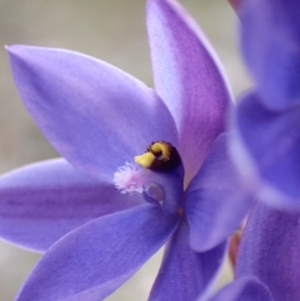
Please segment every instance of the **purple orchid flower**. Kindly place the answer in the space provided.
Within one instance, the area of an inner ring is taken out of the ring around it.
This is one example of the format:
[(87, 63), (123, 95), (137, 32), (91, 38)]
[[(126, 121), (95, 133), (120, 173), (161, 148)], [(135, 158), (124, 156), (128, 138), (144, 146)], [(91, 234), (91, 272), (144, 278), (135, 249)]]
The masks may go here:
[(262, 203), (260, 203), (255, 206), (250, 215), (242, 237), (237, 259), (236, 270), (236, 277), (255, 277), (267, 285), (271, 292), (275, 301), (287, 300), (292, 301), (296, 301), (300, 299), (300, 289), (299, 285), (300, 269), (299, 253), (300, 243), (300, 223), (299, 225), (300, 216), (300, 212), (287, 212), (269, 207)]
[[(232, 153), (235, 160), (246, 180), (258, 194), (259, 198), (277, 206), (299, 207), (299, 131), (295, 130), (299, 125), (299, 99), (300, 54), (299, 50), (300, 40), (300, 18), (300, 5), (299, 1), (240, 0), (238, 12), (242, 24), (241, 31), (243, 53), (246, 61), (257, 85), (257, 90), (244, 95), (237, 109), (234, 113), (234, 121), (235, 133), (232, 145)], [(299, 277), (300, 265), (298, 252), (300, 247), (299, 233), (300, 227), (299, 223), (300, 215), (299, 211), (284, 211), (272, 208), (262, 203), (258, 203), (251, 213), (244, 231), (238, 253), (236, 268), (236, 282), (227, 287), (217, 296), (210, 301), (224, 300), (233, 301), (247, 300), (278, 301), (286, 300), (295, 301), (300, 299)], [(240, 288), (240, 283), (247, 281), (245, 277), (253, 277), (260, 287), (250, 289), (257, 295), (251, 299), (250, 294)]]
[(300, 74), (300, 2), (296, 0), (280, 0), (276, 1), (268, 0), (241, 0), (238, 12), (241, 22), (241, 42), (243, 54), (246, 62), (257, 86), (256, 91), (251, 91), (243, 96), (237, 109), (233, 115), (233, 126), (235, 133), (232, 143), (232, 156), (250, 188), (258, 194), (259, 198), (277, 206), (300, 207), (300, 133), (298, 129), (300, 125), (300, 86), (299, 82)]
[(258, 203), (253, 209), (249, 217), (243, 233), (241, 243), (239, 247), (235, 272), (236, 280), (219, 292), (212, 298), (202, 297), (197, 301), (281, 301), (283, 300), (296, 301), (300, 300), (300, 289), (299, 285), (300, 269), (299, 253), (300, 243), (299, 235), (300, 231), (300, 212), (293, 213), (271, 208), (262, 203)]
[[(283, 300), (296, 301), (300, 300), (300, 289), (299, 285), (300, 271), (299, 248), (300, 250), (300, 212), (289, 212), (271, 208), (262, 203), (258, 203), (253, 209), (248, 218), (246, 226), (244, 230), (239, 248), (235, 272), (236, 280), (213, 297), (209, 301), (219, 301), (223, 300), (230, 301), (281, 301)], [(206, 298), (201, 298), (197, 301), (208, 301)]]
[[(241, 31), (243, 54), (250, 70), (257, 85), (257, 89), (244, 95), (237, 109), (234, 113), (233, 124), (235, 128), (235, 133), (232, 145), (233, 157), (247, 181), (258, 194), (258, 198), (268, 202), (273, 205), (299, 209), (300, 183), (299, 155), (300, 137), (298, 129), (300, 108), (299, 104), (300, 88), (299, 84), (300, 68), (300, 54), (299, 50), (300, 40), (300, 1), (241, 0), (238, 12), (242, 24)], [(299, 210), (284, 211), (270, 207), (263, 203), (258, 203), (251, 213), (244, 231), (239, 249), (236, 268), (236, 277), (256, 277), (268, 287), (275, 301), (287, 300), (296, 301), (300, 299), (299, 277), (300, 263), (298, 254), (300, 245), (299, 234), (299, 225), (300, 215)]]
[[(217, 301), (221, 300), (232, 301), (281, 301), (283, 300), (296, 301), (300, 300), (300, 290), (299, 286), (300, 268), (299, 254), (300, 242), (299, 236), (300, 230), (300, 212), (291, 213), (269, 207), (262, 203), (258, 203), (254, 208), (249, 216), (246, 226), (243, 233), (241, 243), (239, 247), (235, 272), (236, 280), (222, 290), (214, 297), (208, 301)], [(197, 301), (207, 301), (209, 300), (201, 298)]]
[(17, 301), (102, 300), (121, 285), (141, 267), (143, 263), (168, 241), (162, 265), (148, 300), (192, 301), (208, 287), (220, 267), (226, 247), (225, 239), (237, 228), (252, 202), (239, 187), (240, 181), (226, 151), (227, 134), (223, 134), (225, 114), (232, 99), (213, 51), (203, 34), (190, 17), (177, 3), (171, 0), (149, 0), (147, 10), (147, 20), (156, 92), (118, 69), (96, 59), (69, 51), (22, 46), (8, 47), (14, 78), (24, 103), (45, 136), (65, 159), (58, 159), (30, 165), (3, 176), (0, 180), (0, 235), (6, 240), (33, 250), (47, 251), (31, 274), (17, 297)]

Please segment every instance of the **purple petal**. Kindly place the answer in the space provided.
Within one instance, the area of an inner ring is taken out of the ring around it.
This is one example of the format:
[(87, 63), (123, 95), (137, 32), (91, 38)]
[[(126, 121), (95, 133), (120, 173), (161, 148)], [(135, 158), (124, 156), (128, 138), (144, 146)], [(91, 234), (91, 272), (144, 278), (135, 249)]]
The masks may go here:
[(151, 257), (166, 241), (178, 225), (177, 217), (164, 215), (160, 207), (153, 205), (146, 205), (97, 219), (73, 231), (53, 245), (40, 261), (29, 277), (18, 297), (17, 301), (57, 301), (62, 300), (75, 301), (100, 301), (110, 294), (135, 273), (147, 259)]
[[(209, 301), (274, 301), (271, 293), (267, 286), (257, 279), (253, 277), (243, 277), (231, 283), (225, 287), (212, 298), (208, 300)], [(197, 301), (206, 301), (207, 299), (201, 298)]]
[(291, 300), (299, 300), (300, 296), (300, 288), (299, 284), (300, 274), (300, 262), (299, 258), (300, 240), (300, 222), (300, 213), (279, 211), (274, 209), (269, 208), (260, 202), (255, 208), (249, 217), (246, 227), (243, 234), (239, 250), (236, 268), (236, 273), (237, 277), (249, 275), (257, 277), (269, 287), (276, 301)]
[(198, 253), (192, 250), (189, 245), (189, 225), (183, 220), (165, 249), (164, 259), (148, 300), (151, 301), (177, 301), (196, 300), (197, 296), (207, 290), (213, 283), (223, 262), (224, 256), (226, 249), (226, 244), (222, 244), (211, 250), (204, 253)]
[(173, 119), (165, 105), (156, 95), (153, 91), (137, 80), (114, 67), (90, 57), (70, 51), (22, 46), (12, 46), (8, 48), (14, 77), (21, 96), (27, 108), (44, 134), (58, 151), (75, 166), (96, 178), (101, 174), (105, 173), (112, 179), (114, 172), (127, 161), (133, 161), (133, 157), (144, 152), (153, 141), (164, 140), (177, 146), (177, 135)]
[(244, 56), (247, 63), (263, 96), (263, 100), (270, 108), (281, 109), (300, 102), (300, 87), (299, 83), (300, 71), (300, 10), (300, 2), (297, 0), (243, 0), (239, 12), (242, 26), (241, 29), (241, 42)]
[(86, 176), (78, 171), (65, 161), (60, 159), (32, 164), (16, 170), (5, 175), (0, 178), (0, 237), (10, 242), (26, 248), (38, 251), (45, 251), (57, 240), (68, 232), (95, 218), (114, 212), (132, 207), (141, 203), (137, 196), (125, 196), (115, 189), (113, 185), (105, 181), (97, 181)]
[(149, 194), (149, 192), (147, 188), (154, 184), (158, 190), (159, 189), (162, 192), (163, 198), (161, 205), (165, 213), (172, 214), (176, 214), (182, 204), (182, 200), (184, 192), (183, 182), (184, 174), (182, 164), (180, 166), (171, 171), (167, 172), (152, 172), (154, 171), (147, 172), (147, 178), (148, 183), (144, 186), (145, 188), (143, 194), (144, 198), (152, 203), (153, 201), (157, 204), (157, 200), (151, 200), (151, 190)]
[(210, 152), (199, 171), (188, 187), (186, 201), (185, 209), (188, 221), (190, 225), (190, 241), (193, 249), (199, 251), (206, 251), (216, 246), (228, 238), (239, 226), (253, 203), (253, 199), (246, 193), (239, 176), (229, 157), (227, 147), (227, 141), (228, 135), (222, 134), (217, 139), (213, 145)]
[(149, 0), (147, 11), (148, 19), (147, 21), (155, 86), (157, 91), (169, 108), (175, 120), (179, 134), (180, 145), (179, 149), (183, 159), (188, 178), (191, 179), (198, 170), (212, 143), (224, 128), (224, 115), (231, 97), (226, 83), (214, 51), (204, 35), (189, 15), (174, 0)]
[(233, 123), (233, 128), (235, 128), (235, 135), (233, 135), (232, 148), (232, 156), (249, 186), (264, 200), (280, 206), (300, 206), (300, 131), (298, 130), (300, 123), (300, 106), (292, 108), (283, 112), (276, 112), (268, 110), (261, 104), (259, 96), (253, 92), (244, 97), (234, 114)]

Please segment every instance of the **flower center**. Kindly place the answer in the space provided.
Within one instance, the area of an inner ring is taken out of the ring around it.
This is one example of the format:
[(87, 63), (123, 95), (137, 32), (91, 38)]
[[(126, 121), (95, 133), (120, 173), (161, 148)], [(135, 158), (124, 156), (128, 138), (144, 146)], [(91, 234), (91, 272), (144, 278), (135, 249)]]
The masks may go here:
[(135, 162), (142, 166), (142, 167), (162, 172), (165, 171), (170, 171), (179, 165), (181, 162), (180, 156), (175, 147), (173, 147), (170, 143), (163, 141), (159, 141), (157, 142), (153, 142), (147, 149), (145, 153), (141, 155), (135, 156)]
[(137, 164), (126, 162), (125, 165), (118, 168), (114, 175), (114, 181), (115, 186), (122, 194), (131, 193), (129, 194), (137, 193), (141, 194), (145, 192), (145, 196), (152, 198), (160, 202), (164, 199), (163, 188), (154, 180), (158, 180), (159, 174), (152, 172), (160, 172), (161, 177), (162, 176), (161, 172), (169, 172), (171, 171), (180, 165), (181, 161), (180, 157), (175, 147), (173, 147), (170, 143), (163, 141), (157, 141), (159, 142), (154, 142), (149, 146), (144, 154), (136, 156), (134, 159)]

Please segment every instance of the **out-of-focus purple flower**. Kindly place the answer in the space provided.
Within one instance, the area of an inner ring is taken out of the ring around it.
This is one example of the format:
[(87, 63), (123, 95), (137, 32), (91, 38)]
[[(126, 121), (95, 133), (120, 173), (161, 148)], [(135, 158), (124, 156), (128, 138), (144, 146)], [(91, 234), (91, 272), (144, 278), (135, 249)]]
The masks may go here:
[(300, 262), (299, 258), (300, 240), (300, 212), (289, 212), (271, 208), (262, 203), (258, 203), (253, 209), (249, 217), (243, 233), (239, 249), (235, 271), (235, 282), (226, 287), (211, 299), (201, 298), (197, 301), (217, 301), (221, 300), (232, 301), (267, 301), (271, 300), (278, 301), (287, 300), (292, 301), (296, 301), (300, 300), (300, 288), (299, 284), (300, 272)]
[(223, 134), (225, 113), (230, 103), (230, 94), (210, 46), (200, 30), (189, 16), (176, 2), (169, 0), (149, 0), (147, 10), (147, 20), (156, 93), (134, 78), (112, 66), (84, 55), (68, 51), (21, 46), (8, 47), (14, 78), (24, 103), (43, 133), (66, 160), (60, 159), (34, 164), (5, 175), (0, 180), (0, 233), (3, 238), (28, 248), (43, 251), (48, 250), (29, 277), (18, 297), (17, 301), (52, 300), (101, 300), (110, 294), (136, 272), (149, 257), (168, 241), (162, 265), (148, 300), (193, 300), (208, 287), (218, 270), (224, 255), (226, 239), (240, 223), (252, 203), (239, 188), (240, 183), (226, 152), (226, 134)]
[[(233, 114), (233, 126), (235, 130), (231, 146), (233, 157), (246, 181), (260, 199), (267, 201), (273, 205), (299, 208), (300, 202), (300, 87), (299, 83), (300, 73), (300, 2), (292, 0), (285, 1), (259, 0), (242, 0), (238, 12), (241, 22), (241, 38), (243, 54), (257, 86), (255, 91), (251, 91), (243, 96), (236, 110)], [(236, 267), (236, 276), (238, 280), (244, 277), (254, 277), (265, 284), (272, 294), (275, 301), (288, 300), (295, 301), (300, 300), (300, 288), (299, 284), (300, 270), (299, 250), (300, 246), (300, 212), (295, 210), (284, 211), (270, 207), (263, 203), (258, 203), (251, 213), (244, 231), (239, 249)]]
[(247, 183), (260, 198), (278, 206), (299, 207), (300, 203), (300, 88), (299, 80), (300, 76), (300, 2), (296, 0), (242, 0), (238, 11), (241, 22), (241, 42), (243, 55), (256, 84), (256, 90), (248, 93), (243, 96), (235, 112), (232, 121), (235, 132), (231, 147), (234, 159)]
[(271, 208), (262, 203), (258, 203), (253, 209), (248, 219), (242, 238), (238, 254), (236, 268), (236, 277), (255, 277), (267, 285), (271, 292), (275, 301), (287, 300), (292, 301), (300, 300), (300, 288), (299, 284), (300, 272), (300, 261), (299, 257), (300, 241), (300, 213), (284, 211)]
[(201, 298), (197, 301), (219, 301), (223, 300), (230, 301), (281, 301), (283, 300), (296, 301), (300, 300), (300, 289), (299, 285), (300, 269), (299, 251), (300, 245), (300, 212), (289, 212), (271, 208), (259, 202), (254, 208), (249, 217), (243, 233), (241, 243), (239, 249), (235, 273), (236, 280), (231, 284), (220, 291), (217, 295), (210, 299), (206, 297)]

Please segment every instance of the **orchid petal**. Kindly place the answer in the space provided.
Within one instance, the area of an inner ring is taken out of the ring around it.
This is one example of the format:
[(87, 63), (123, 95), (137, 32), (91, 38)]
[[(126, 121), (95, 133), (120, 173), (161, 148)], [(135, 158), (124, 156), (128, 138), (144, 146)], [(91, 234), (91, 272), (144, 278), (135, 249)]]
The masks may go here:
[[(212, 298), (208, 300), (209, 301), (268, 301), (274, 301), (271, 293), (267, 286), (257, 279), (253, 277), (244, 277), (239, 279), (238, 279), (231, 283), (225, 287)], [(207, 299), (201, 298), (197, 301), (206, 301)]]
[(144, 152), (152, 141), (165, 140), (177, 146), (177, 134), (173, 119), (165, 105), (156, 95), (153, 91), (137, 80), (127, 74), (108, 64), (87, 56), (70, 51), (22, 46), (12, 46), (8, 48), (14, 77), (21, 96), (27, 108), (46, 137), (61, 154), (76, 167), (97, 178), (105, 172), (112, 180), (114, 172), (128, 161), (133, 161), (133, 157)]
[(57, 240), (68, 232), (95, 218), (114, 212), (130, 208), (143, 202), (136, 195), (128, 196), (119, 193), (110, 182), (94, 180), (78, 171), (69, 164), (64, 159), (56, 159), (33, 164), (24, 167), (3, 175), (0, 179), (0, 237), (10, 242), (29, 249), (39, 251), (45, 251)]
[(196, 300), (196, 297), (208, 289), (214, 281), (223, 262), (224, 256), (226, 249), (226, 244), (223, 243), (215, 248), (204, 253), (197, 253), (190, 248), (188, 239), (189, 231), (189, 225), (183, 220), (165, 249), (164, 259), (148, 300), (151, 301), (177, 301)]
[(254, 209), (250, 215), (242, 237), (237, 260), (236, 271), (236, 276), (239, 277), (248, 275), (257, 277), (269, 287), (276, 301), (289, 300), (299, 300), (300, 292), (299, 280), (300, 278), (300, 262), (299, 258), (300, 240), (300, 212), (288, 212), (276, 210), (268, 207), (264, 204), (260, 202)]
[(149, 0), (147, 10), (148, 19), (147, 23), (156, 91), (166, 103), (175, 120), (179, 134), (180, 145), (179, 150), (184, 162), (185, 169), (190, 180), (197, 171), (209, 150), (214, 140), (224, 130), (224, 113), (230, 101), (229, 89), (226, 83), (214, 51), (204, 35), (187, 13), (174, 0)]
[(73, 301), (100, 301), (110, 294), (135, 273), (148, 258), (152, 256), (166, 241), (178, 224), (176, 216), (165, 216), (159, 206), (151, 205), (144, 205), (139, 207), (99, 218), (79, 228), (68, 234), (51, 247), (48, 252), (44, 255), (28, 279), (18, 297), (17, 301), (60, 301), (64, 300)]
[(258, 94), (252, 92), (245, 96), (234, 113), (233, 122), (233, 127), (235, 130), (231, 146), (232, 157), (236, 162), (244, 178), (261, 199), (272, 203), (278, 206), (300, 206), (300, 141), (300, 133), (298, 129), (300, 117), (300, 107), (292, 108), (283, 112), (270, 111), (261, 104), (261, 99)]
[(150, 187), (150, 189), (152, 185), (158, 185), (158, 189), (161, 190), (163, 196), (162, 203), (162, 207), (165, 213), (171, 214), (175, 214), (179, 209), (181, 205), (182, 199), (184, 192), (183, 181), (183, 177), (184, 173), (181, 165), (169, 172), (161, 172), (149, 171), (147, 174), (147, 181), (148, 183), (144, 185), (143, 195), (146, 200), (150, 198), (151, 203), (151, 192), (149, 192), (148, 187)]
[(270, 108), (279, 109), (283, 109), (295, 104), (300, 103), (300, 87), (299, 83), (300, 71), (300, 2), (297, 0), (243, 0), (239, 12), (242, 26), (241, 29), (241, 41), (243, 53), (246, 61), (263, 96), (262, 100)]
[(190, 240), (192, 248), (197, 251), (205, 251), (216, 246), (228, 238), (241, 224), (243, 219), (253, 203), (253, 199), (249, 196), (243, 188), (239, 175), (231, 161), (227, 148), (227, 143), (228, 135), (222, 134), (216, 140), (211, 149), (201, 168), (190, 184), (187, 190), (185, 209), (188, 221), (190, 225)]

